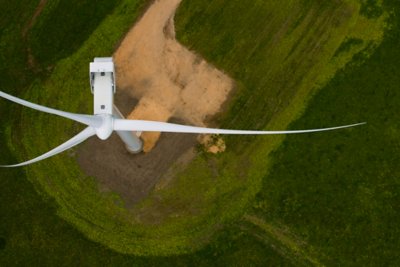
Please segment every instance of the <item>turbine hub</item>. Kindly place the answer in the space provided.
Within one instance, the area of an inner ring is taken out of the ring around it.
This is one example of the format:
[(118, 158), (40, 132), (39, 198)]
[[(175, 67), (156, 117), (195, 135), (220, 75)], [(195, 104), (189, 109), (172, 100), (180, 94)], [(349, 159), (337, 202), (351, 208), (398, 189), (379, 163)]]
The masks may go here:
[(102, 119), (102, 123), (100, 127), (95, 128), (96, 130), (96, 135), (102, 140), (104, 140), (108, 139), (111, 135), (113, 131), (113, 119), (112, 115), (106, 114), (100, 114), (102, 115), (97, 115), (100, 116)]

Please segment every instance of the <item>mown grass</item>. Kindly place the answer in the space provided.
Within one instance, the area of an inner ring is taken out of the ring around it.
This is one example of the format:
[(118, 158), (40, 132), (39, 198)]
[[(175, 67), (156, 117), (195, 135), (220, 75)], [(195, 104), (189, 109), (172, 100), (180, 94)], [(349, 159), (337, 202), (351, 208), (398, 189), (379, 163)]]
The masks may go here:
[[(258, 140), (258, 150), (249, 149), (244, 152), (244, 148), (249, 142), (237, 139), (228, 142), (233, 151), (216, 158), (199, 157), (179, 180), (167, 190), (155, 193), (154, 197), (135, 209), (133, 214), (127, 213), (123, 207), (115, 204), (115, 195), (104, 196), (98, 193), (94, 180), (85, 177), (76, 166), (74, 158), (62, 155), (51, 160), (51, 166), (46, 162), (27, 168), (27, 175), (47, 193), (54, 197), (60, 206), (59, 214), (92, 238), (120, 251), (139, 254), (161, 254), (180, 253), (198, 248), (208, 241), (217, 226), (238, 216), (259, 189), (260, 179), (264, 173), (265, 157), (273, 145)], [(194, 33), (202, 33), (208, 36), (220, 36), (224, 33), (231, 36), (244, 36), (242, 41), (235, 39), (235, 43), (245, 47), (229, 50), (218, 42), (213, 43), (207, 40), (207, 46), (192, 35), (192, 42), (196, 43), (200, 52), (209, 55), (209, 51), (222, 50), (211, 61), (224, 65), (243, 86), (235, 100), (235, 104), (228, 114), (235, 114), (234, 118), (227, 115), (225, 120), (239, 127), (260, 128), (279, 114), (279, 125), (282, 129), (298, 112), (292, 110), (283, 121), (280, 113), (292, 102), (291, 97), (295, 95), (299, 101), (305, 101), (318, 77), (332, 75), (331, 68), (322, 73), (319, 66), (327, 65), (334, 52), (357, 22), (357, 6), (346, 3), (327, 5), (314, 4), (307, 6), (290, 2), (285, 9), (275, 4), (262, 4), (249, 10), (237, 24), (231, 25), (233, 12), (242, 12), (244, 7), (219, 1), (207, 7), (202, 3), (189, 2), (191, 7), (198, 5), (206, 11), (203, 16), (220, 21), (219, 27), (206, 28), (201, 22), (190, 27), (199, 27)], [(120, 36), (114, 30), (127, 24), (120, 16), (118, 21), (111, 14), (74, 55), (61, 61), (56, 67), (50, 79), (45, 83), (33, 84), (26, 97), (44, 104), (57, 100), (57, 108), (87, 113), (90, 107), (85, 100), (87, 92), (83, 90), (87, 83), (87, 64), (94, 56), (109, 53)], [(33, 155), (57, 145), (60, 141), (53, 136), (67, 139), (75, 129), (70, 122), (29, 111), (23, 113), (21, 125), (29, 124), (34, 118), (36, 122), (30, 130), (19, 137), (25, 145), (26, 155)], [(259, 25), (250, 31), (253, 35), (263, 28), (264, 33), (258, 42), (247, 44), (249, 29), (247, 25)], [(271, 10), (280, 10), (270, 18), (274, 23), (265, 28), (265, 19), (255, 11), (270, 14)], [(208, 167), (211, 160), (220, 172), (215, 178)], [(338, 13), (351, 12), (342, 21), (336, 21)], [(50, 135), (54, 138), (43, 138), (44, 143), (37, 140), (38, 135)], [(291, 21), (287, 22), (287, 13), (296, 10)], [(251, 18), (258, 18), (250, 24), (243, 23)], [(286, 65), (281, 63), (281, 58), (287, 55)], [(214, 17), (206, 12), (213, 7)], [(263, 159), (254, 164), (256, 155)], [(191, 29), (181, 29), (182, 32), (192, 33)], [(116, 7), (116, 15), (124, 9)], [(255, 120), (242, 118), (250, 115)], [(235, 77), (235, 72), (245, 76)], [(292, 68), (292, 75), (285, 76)], [(211, 50), (202, 51), (200, 46)], [(275, 146), (279, 143), (269, 139)], [(150, 224), (156, 220), (161, 224)], [(194, 16), (192, 11), (186, 16)], [(178, 14), (178, 34), (180, 20)], [(304, 105), (294, 105), (300, 109)], [(226, 14), (220, 17), (221, 10)], [(326, 17), (319, 16), (323, 11)], [(182, 10), (186, 10), (184, 1)], [(241, 71), (246, 67), (250, 71)], [(153, 214), (162, 214), (158, 218)], [(260, 99), (267, 99), (267, 104)], [(241, 158), (236, 152), (241, 151)], [(305, 57), (298, 59), (299, 54)], [(341, 64), (335, 64), (336, 69)], [(233, 146), (233, 141), (239, 145)]]
[[(249, 234), (236, 227), (232, 227), (223, 232), (213, 243), (197, 253), (185, 256), (175, 257), (138, 257), (120, 254), (113, 251), (104, 246), (87, 239), (69, 224), (56, 215), (57, 208), (52, 201), (43, 201), (21, 171), (17, 169), (12, 169), (1, 172), (0, 186), (1, 184), (0, 207), (2, 216), (0, 222), (0, 266), (7, 266), (194, 266), (233, 265), (237, 264), (244, 265), (249, 264), (263, 266), (270, 264), (275, 266), (290, 265), (287, 261), (283, 259), (269, 247)], [(9, 153), (0, 153), (0, 159), (5, 160), (9, 158)]]
[(270, 173), (263, 180), (263, 188), (258, 196), (254, 211), (259, 216), (270, 223), (286, 225), (306, 242), (315, 249), (322, 263), (328, 265), (357, 266), (397, 266), (400, 262), (398, 251), (400, 246), (399, 237), (399, 188), (400, 162), (398, 158), (400, 126), (398, 118), (400, 97), (399, 90), (400, 79), (398, 73), (400, 58), (399, 46), (400, 42), (400, 9), (397, 1), (384, 1), (384, 8), (391, 11), (390, 26), (383, 42), (367, 60), (364, 53), (357, 54), (352, 62), (321, 90), (310, 103), (304, 115), (294, 123), (290, 125), (291, 129), (308, 127), (320, 123), (336, 124), (347, 118), (357, 121), (367, 121), (369, 125), (339, 134), (332, 133), (309, 136), (288, 136), (282, 146), (273, 154), (274, 163)]
[[(1, 262), (8, 266), (22, 263), (37, 266), (53, 261), (59, 257), (64, 264), (73, 265), (73, 261), (84, 259), (86, 255), (81, 255), (67, 259), (70, 255), (61, 256), (67, 247), (71, 247), (70, 254), (78, 254), (89, 243), (93, 258), (97, 250), (108, 250), (86, 240), (65, 222), (56, 217), (57, 207), (53, 201), (42, 203), (41, 198), (49, 199), (48, 194), (42, 194), (40, 198), (34, 191), (32, 186), (26, 179), (26, 173), (21, 169), (1, 169), (1, 214), (0, 238)], [(24, 35), (26, 27), (30, 22), (39, 1), (19, 1), (11, 3), (1, 2), (0, 62), (1, 72), (1, 90), (17, 95), (27, 90), (30, 83), (33, 88), (46, 78), (46, 73), (41, 72), (41, 68), (46, 69), (55, 63), (60, 57), (59, 51), (47, 50), (46, 44), (51, 43), (57, 44), (61, 41), (64, 48), (61, 56), (67, 56), (88, 37), (100, 21), (107, 14), (99, 7), (102, 17), (90, 18), (79, 12), (83, 4), (69, 1), (54, 1), (44, 9), (42, 15), (38, 17), (38, 23), (44, 28), (57, 28), (66, 31), (77, 31), (74, 27), (75, 20), (86, 25), (85, 30), (74, 32), (73, 38), (64, 38), (60, 40), (60, 35), (48, 35), (46, 40), (41, 36), (33, 36), (27, 39)], [(6, 144), (12, 142), (10, 148), (20, 145), (21, 141), (20, 136), (34, 128), (40, 130), (41, 126), (30, 121), (26, 123), (19, 121), (22, 108), (2, 100), (0, 112), (2, 116), (0, 135), (1, 135), (1, 162), (15, 162), (19, 159), (14, 158)], [(124, 6), (119, 6), (126, 11), (122, 27), (116, 26), (118, 30), (111, 30), (111, 34), (107, 32), (103, 32), (108, 45), (100, 45), (105, 51), (93, 50), (94, 55), (89, 55), (84, 64), (86, 73), (87, 62), (99, 54), (108, 55), (114, 49), (115, 45), (133, 22), (141, 7), (145, 1), (131, 3), (132, 10)], [(41, 62), (38, 69), (31, 67), (28, 61), (29, 53), (28, 48), (32, 48), (32, 42), (41, 49), (40, 53), (47, 54), (46, 62)], [(71, 5), (68, 9), (69, 13), (51, 13), (66, 5)], [(44, 191), (33, 175), (32, 180), (37, 190)], [(35, 120), (36, 113), (25, 110), (26, 114)], [(42, 257), (50, 251), (55, 251), (55, 256)], [(47, 133), (52, 137), (54, 128), (50, 127)], [(47, 14), (51, 14), (53, 19), (45, 19)], [(32, 149), (36, 149), (36, 140), (32, 144)], [(76, 240), (82, 243), (73, 247)], [(92, 7), (91, 11), (97, 14), (96, 9)], [(59, 93), (60, 88), (56, 88), (55, 94)], [(35, 138), (42, 136), (43, 130)], [(17, 154), (21, 155), (21, 150), (17, 149)], [(43, 256), (36, 258), (37, 252)], [(34, 24), (34, 29), (40, 27)], [(97, 36), (99, 42), (103, 40)], [(52, 167), (46, 164), (48, 169)], [(108, 12), (113, 11), (110, 7)]]
[[(105, 0), (95, 1), (68, 1), (54, 0), (46, 3), (46, 8), (41, 16), (39, 16), (35, 24), (30, 31), (28, 38), (32, 49), (32, 53), (35, 58), (41, 65), (56, 62), (60, 59), (65, 57), (71, 54), (80, 48), (83, 43), (105, 17), (112, 12), (114, 7), (121, 3), (121, 0), (109, 1)], [(67, 10), (67, 15), (59, 16)]]
[[(310, 96), (321, 86), (332, 77), (337, 69), (345, 65), (353, 55), (362, 49), (377, 44), (382, 37), (383, 20), (372, 21), (359, 15), (357, 2), (324, 3), (290, 2), (286, 8), (280, 4), (270, 2), (247, 7), (245, 3), (215, 1), (211, 4), (201, 2), (192, 1), (184, 3), (177, 15), (177, 37), (192, 49), (199, 52), (220, 68), (226, 70), (238, 83), (238, 92), (221, 123), (224, 127), (257, 129), (268, 127), (268, 129), (285, 129), (288, 123), (300, 115)], [(191, 237), (208, 243), (211, 232), (216, 231), (226, 222), (238, 217), (260, 189), (262, 177), (267, 173), (269, 165), (268, 154), (279, 145), (283, 137), (267, 137), (261, 138), (231, 137), (225, 139), (229, 148), (224, 154), (215, 156), (201, 154), (164, 189), (153, 192), (152, 196), (135, 209), (141, 220), (148, 223), (156, 221), (164, 226), (158, 228), (159, 234), (165, 236), (169, 234), (191, 241), (187, 233), (191, 230)], [(347, 50), (336, 53), (342, 43), (350, 38), (359, 38), (363, 40), (363, 44), (351, 46)], [(309, 128), (329, 126), (333, 124), (322, 123), (309, 126)], [(229, 36), (235, 40), (228, 46), (225, 41)], [(348, 118), (337, 124), (345, 124), (354, 121)], [(265, 16), (270, 20), (270, 24), (265, 24)], [(288, 12), (293, 15), (289, 20), (287, 16)]]
[(32, 71), (27, 68), (26, 63), (28, 59), (28, 56), (26, 52), (27, 48), (22, 36), (23, 29), (32, 16), (39, 1), (38, 0), (34, 1), (23, 0), (10, 4), (6, 1), (1, 1), (0, 3), (2, 7), (2, 15), (0, 18), (0, 70), (1, 76), (0, 83), (0, 87), (3, 90), (16, 90), (21, 87), (27, 86), (32, 81), (33, 77)]
[[(382, 33), (382, 19), (372, 20), (359, 15), (359, 6), (356, 1), (335, 2), (287, 1), (287, 5), (259, 1), (252, 7), (238, 1), (214, 1), (210, 3), (199, 1), (184, 1), (178, 14), (177, 23), (178, 36), (186, 44), (226, 71), (238, 81), (238, 92), (220, 123), (226, 127), (245, 128), (263, 128), (267, 126), (282, 129), (300, 114), (311, 94), (334, 75), (335, 71), (351, 59), (353, 54), (379, 41)], [(25, 169), (27, 176), (44, 195), (50, 195), (57, 202), (57, 213), (91, 238), (119, 251), (144, 255), (164, 255), (181, 253), (198, 249), (211, 240), (212, 235), (229, 221), (238, 217), (260, 189), (261, 181), (269, 166), (268, 153), (278, 145), (283, 138), (254, 138), (227, 138), (229, 152), (219, 156), (200, 155), (183, 174), (164, 190), (156, 192), (138, 208), (128, 212), (115, 201), (116, 195), (102, 195), (98, 193), (94, 179), (85, 177), (77, 167), (74, 157), (64, 154)], [(89, 94), (87, 83), (87, 64), (93, 57), (109, 55), (138, 12), (139, 2), (126, 0), (121, 2), (84, 43), (76, 53), (58, 62), (49, 80), (32, 84), (25, 97), (35, 102), (70, 111), (89, 113), (91, 105), (87, 101)], [(15, 124), (6, 128), (6, 139), (16, 143), (10, 145), (14, 152), (21, 151), (21, 146), (16, 145), (20, 139), (26, 152), (18, 158), (30, 158), (57, 145), (79, 130), (70, 122), (43, 114), (24, 110), (18, 125), (31, 125), (29, 131), (15, 132)], [(244, 242), (240, 237), (232, 250), (237, 254), (230, 261), (240, 261), (241, 252), (250, 257), (250, 251), (239, 247), (240, 243), (254, 244), (254, 250), (259, 251), (256, 256), (261, 263), (263, 253), (270, 255), (272, 259), (277, 259), (273, 252), (252, 241)], [(358, 38), (364, 42), (336, 53), (341, 44), (350, 38)], [(229, 235), (216, 244), (224, 251), (223, 244), (232, 239)], [(214, 248), (201, 253), (215, 253)], [(51, 61), (60, 57), (55, 53)], [(312, 127), (329, 126), (318, 124)]]

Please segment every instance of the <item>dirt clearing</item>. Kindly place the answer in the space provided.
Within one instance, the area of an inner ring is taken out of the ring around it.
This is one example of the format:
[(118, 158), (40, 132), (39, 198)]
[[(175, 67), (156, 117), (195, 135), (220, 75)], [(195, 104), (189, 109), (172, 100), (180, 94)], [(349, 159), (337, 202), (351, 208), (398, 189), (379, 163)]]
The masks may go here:
[[(205, 126), (205, 120), (218, 112), (234, 85), (231, 79), (199, 57), (184, 47), (175, 40), (174, 17), (175, 11), (181, 0), (161, 0), (154, 3), (140, 20), (127, 35), (114, 55), (117, 77), (117, 83), (119, 90), (126, 91), (135, 98), (140, 100), (138, 106), (127, 116), (132, 119), (140, 119), (166, 121), (173, 116), (177, 117), (190, 124)], [(157, 141), (159, 134), (144, 133), (143, 138), (145, 142), (145, 152), (150, 151)]]
[[(230, 78), (184, 47), (175, 40), (174, 13), (182, 0), (160, 0), (154, 2), (140, 20), (127, 35), (114, 55), (114, 60), (116, 67), (116, 77), (118, 89), (115, 102), (123, 114), (130, 119), (137, 119), (163, 121), (171, 121), (201, 126), (206, 126), (206, 121), (218, 113), (233, 87), (233, 82)], [(194, 134), (173, 134), (143, 133), (144, 147), (145, 152), (152, 152), (136, 155), (132, 155), (127, 152), (122, 143), (115, 134), (106, 142), (101, 142), (93, 138), (80, 148), (78, 160), (82, 168), (88, 175), (96, 177), (103, 191), (112, 191), (120, 194), (129, 207), (147, 196), (164, 174), (171, 175), (171, 167), (177, 164), (185, 164), (194, 157), (194, 146), (198, 143)]]

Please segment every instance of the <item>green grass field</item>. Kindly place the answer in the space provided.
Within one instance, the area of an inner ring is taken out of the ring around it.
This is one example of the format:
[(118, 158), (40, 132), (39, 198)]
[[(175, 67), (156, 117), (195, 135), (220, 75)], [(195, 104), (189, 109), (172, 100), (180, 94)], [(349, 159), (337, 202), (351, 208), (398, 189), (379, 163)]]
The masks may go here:
[[(1, 170), (1, 212), (5, 215), (0, 222), (0, 263), (7, 265), (77, 265), (179, 265), (222, 265), (249, 264), (258, 266), (341, 264), (346, 265), (395, 264), (398, 245), (395, 220), (398, 203), (396, 188), (396, 157), (398, 124), (395, 120), (398, 79), (395, 74), (398, 60), (398, 23), (394, 14), (399, 14), (394, 2), (386, 1), (384, 9), (370, 1), (319, 2), (315, 1), (287, 1), (286, 5), (257, 1), (253, 6), (237, 1), (215, 1), (183, 1), (177, 15), (177, 38), (237, 80), (237, 92), (226, 112), (220, 116), (219, 123), (225, 127), (246, 128), (308, 128), (329, 126), (362, 120), (370, 122), (365, 128), (335, 133), (290, 137), (279, 147), (284, 138), (227, 138), (228, 152), (218, 156), (212, 156), (201, 153), (167, 188), (155, 192), (139, 206), (129, 211), (115, 203), (116, 194), (102, 195), (97, 192), (95, 180), (84, 176), (76, 165), (74, 158), (65, 154), (22, 170)], [(66, 43), (60, 42), (58, 34), (49, 34), (58, 48), (53, 50), (45, 33), (54, 31), (64, 21), (54, 15), (66, 6), (80, 8), (59, 0), (45, 9), (22, 44), (20, 32), (26, 23), (17, 26), (12, 16), (2, 18), (1, 36), (0, 55), (11, 63), (2, 60), (4, 90), (53, 107), (78, 112), (89, 112), (91, 104), (84, 104), (87, 94), (87, 63), (95, 56), (109, 54), (143, 8), (145, 1), (116, 1), (109, 14), (102, 7), (89, 13), (71, 12), (77, 16), (65, 29), (75, 29), (94, 16), (89, 28), (81, 32), (82, 36), (69, 36)], [(2, 100), (1, 160), (9, 162), (29, 158), (54, 146), (79, 130), (70, 122), (19, 108)], [(22, 12), (21, 17), (28, 22), (38, 2), (21, 7), (17, 4), (7, 12)], [(25, 71), (27, 59), (26, 46), (30, 46), (39, 63), (38, 70)], [(391, 29), (377, 50), (382, 37), (385, 15), (384, 10), (393, 10)], [(127, 253), (154, 256), (150, 257), (128, 256), (111, 251), (107, 247)], [(160, 257), (155, 256), (200, 250), (189, 255)], [(143, 219), (140, 223), (134, 219), (138, 213)], [(22, 125), (30, 125), (29, 131), (20, 129)], [(336, 71), (349, 62), (347, 66), (335, 76)], [(294, 123), (289, 124), (305, 111), (304, 115)], [(86, 238), (100, 241), (103, 245), (92, 242)], [(18, 42), (21, 47), (11, 45)], [(312, 95), (313, 99), (305, 110)]]
[[(392, 30), (388, 32), (381, 46), (366, 60), (363, 55), (359, 55), (324, 88), (311, 102), (302, 118), (291, 124), (290, 128), (302, 128), (321, 123), (339, 123), (345, 118), (357, 121), (367, 121), (369, 125), (339, 135), (335, 133), (286, 137), (284, 144), (273, 154), (274, 164), (269, 175), (263, 179), (263, 188), (258, 196), (253, 212), (271, 224), (285, 225), (302, 238), (327, 265), (384, 266), (398, 266), (400, 258), (397, 251), (400, 246), (399, 238), (399, 187), (400, 163), (398, 155), (399, 149), (400, 125), (398, 119), (400, 98), (399, 89), (400, 79), (397, 72), (400, 60), (399, 20), (397, 15), (392, 16)], [(394, 1), (388, 1), (386, 6), (394, 8)], [(395, 14), (400, 11), (396, 5)]]

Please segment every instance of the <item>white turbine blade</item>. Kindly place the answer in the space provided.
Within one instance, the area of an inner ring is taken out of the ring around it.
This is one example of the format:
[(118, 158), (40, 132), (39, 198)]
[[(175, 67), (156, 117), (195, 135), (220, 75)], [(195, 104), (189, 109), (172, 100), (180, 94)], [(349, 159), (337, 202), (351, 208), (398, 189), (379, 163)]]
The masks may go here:
[(285, 134), (295, 134), (317, 132), (334, 130), (346, 128), (353, 127), (365, 124), (366, 123), (360, 123), (349, 125), (328, 128), (301, 130), (277, 131), (260, 131), (238, 130), (218, 129), (199, 127), (188, 126), (176, 124), (162, 122), (135, 120), (114, 119), (114, 131), (132, 131), (155, 132), (163, 132), (186, 133), (211, 134), (226, 134), (249, 135), (262, 135)]
[(31, 160), (21, 163), (13, 165), (0, 165), (0, 167), (18, 167), (28, 165), (37, 162), (55, 155), (60, 153), (77, 145), (81, 143), (90, 137), (94, 135), (95, 135), (95, 129), (91, 127), (87, 127), (87, 128), (66, 142), (61, 145), (42, 155)]
[(58, 110), (50, 108), (29, 102), (18, 98), (0, 91), (0, 97), (2, 97), (11, 101), (25, 106), (33, 109), (52, 114), (67, 118), (93, 127), (99, 127), (101, 124), (101, 118), (99, 118), (95, 116), (79, 114), (71, 113)]

